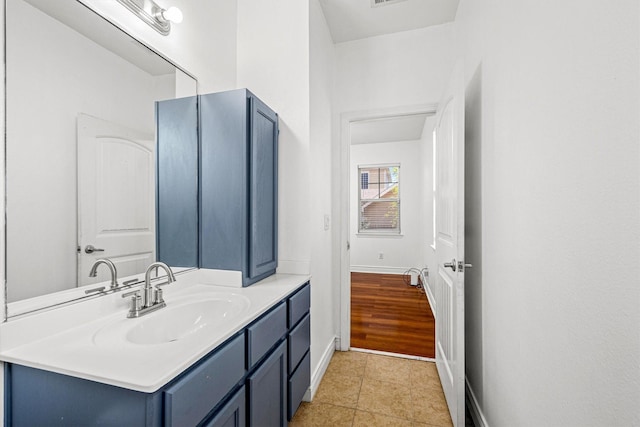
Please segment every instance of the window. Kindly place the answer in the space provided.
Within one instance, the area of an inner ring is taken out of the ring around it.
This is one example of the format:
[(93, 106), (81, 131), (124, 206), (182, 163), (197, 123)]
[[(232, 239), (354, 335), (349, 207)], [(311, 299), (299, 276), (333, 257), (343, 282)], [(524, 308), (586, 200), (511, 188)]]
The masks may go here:
[(358, 170), (360, 187), (359, 192), (359, 233), (376, 233), (381, 232), (395, 234), (400, 234), (400, 201), (399, 184), (400, 164), (388, 165), (359, 166)]

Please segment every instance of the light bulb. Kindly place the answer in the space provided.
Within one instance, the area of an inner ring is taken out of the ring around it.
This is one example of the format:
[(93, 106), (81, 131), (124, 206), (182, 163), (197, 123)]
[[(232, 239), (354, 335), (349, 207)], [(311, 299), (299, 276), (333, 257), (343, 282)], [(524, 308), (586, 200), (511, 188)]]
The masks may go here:
[(180, 9), (174, 6), (172, 6), (167, 9), (162, 11), (161, 13), (162, 17), (168, 21), (170, 21), (177, 24), (181, 23), (183, 20), (183, 14)]

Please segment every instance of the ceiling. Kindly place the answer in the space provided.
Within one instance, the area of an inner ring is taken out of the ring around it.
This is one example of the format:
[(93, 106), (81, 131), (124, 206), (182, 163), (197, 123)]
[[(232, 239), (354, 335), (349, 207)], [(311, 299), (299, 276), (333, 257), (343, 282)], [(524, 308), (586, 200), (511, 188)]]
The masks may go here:
[(380, 6), (372, 7), (372, 0), (320, 0), (334, 43), (337, 43), (420, 28), (452, 22), (455, 18), (459, 0), (406, 0), (386, 3)]
[(407, 141), (415, 141), (421, 139), (426, 120), (433, 121), (433, 115), (427, 114), (414, 114), (353, 122), (350, 124), (351, 144), (360, 144)]

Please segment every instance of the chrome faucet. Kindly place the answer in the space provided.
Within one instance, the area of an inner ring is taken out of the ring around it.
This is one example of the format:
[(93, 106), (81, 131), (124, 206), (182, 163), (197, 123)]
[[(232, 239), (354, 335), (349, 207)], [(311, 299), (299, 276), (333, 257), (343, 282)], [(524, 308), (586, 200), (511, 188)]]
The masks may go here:
[[(157, 310), (166, 306), (163, 296), (163, 292), (159, 286), (169, 284), (175, 281), (175, 277), (170, 267), (164, 263), (160, 262), (153, 262), (147, 269), (145, 273), (145, 282), (143, 288), (123, 294), (122, 298), (132, 296), (131, 307), (127, 316), (130, 318), (136, 318)], [(151, 272), (158, 267), (164, 269), (167, 274), (167, 282), (156, 285), (155, 290), (151, 284)]]
[(105, 264), (109, 268), (111, 275), (111, 289), (114, 289), (118, 287), (117, 276), (117, 270), (115, 264), (110, 260), (106, 258), (101, 258), (96, 260), (91, 269), (89, 273), (89, 277), (97, 277), (97, 269), (100, 264)]
[(143, 297), (144, 307), (149, 307), (157, 303), (165, 304), (162, 295), (162, 291), (157, 285), (155, 291), (152, 287), (150, 282), (151, 278), (151, 273), (154, 268), (157, 269), (158, 267), (164, 269), (167, 274), (167, 280), (166, 284), (169, 284), (175, 281), (175, 277), (170, 267), (164, 263), (160, 262), (153, 262), (148, 268), (145, 274), (144, 295)]

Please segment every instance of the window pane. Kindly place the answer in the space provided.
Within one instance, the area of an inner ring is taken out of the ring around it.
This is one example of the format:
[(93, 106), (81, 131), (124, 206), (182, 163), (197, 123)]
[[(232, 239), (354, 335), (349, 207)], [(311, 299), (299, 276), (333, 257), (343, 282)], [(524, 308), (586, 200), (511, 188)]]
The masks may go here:
[(376, 201), (360, 201), (360, 230), (384, 230), (388, 231), (399, 230), (399, 202), (396, 200), (380, 200)]
[[(391, 167), (369, 168), (360, 168), (360, 180), (361, 184), (360, 189), (361, 190), (360, 199), (376, 199), (393, 197), (397, 198), (397, 191), (399, 175), (399, 167), (395, 166), (389, 166)], [(395, 195), (387, 194), (395, 188)]]
[(361, 189), (363, 190), (367, 190), (369, 186), (369, 173), (367, 172), (361, 172), (361, 181), (360, 179), (361, 185)]

